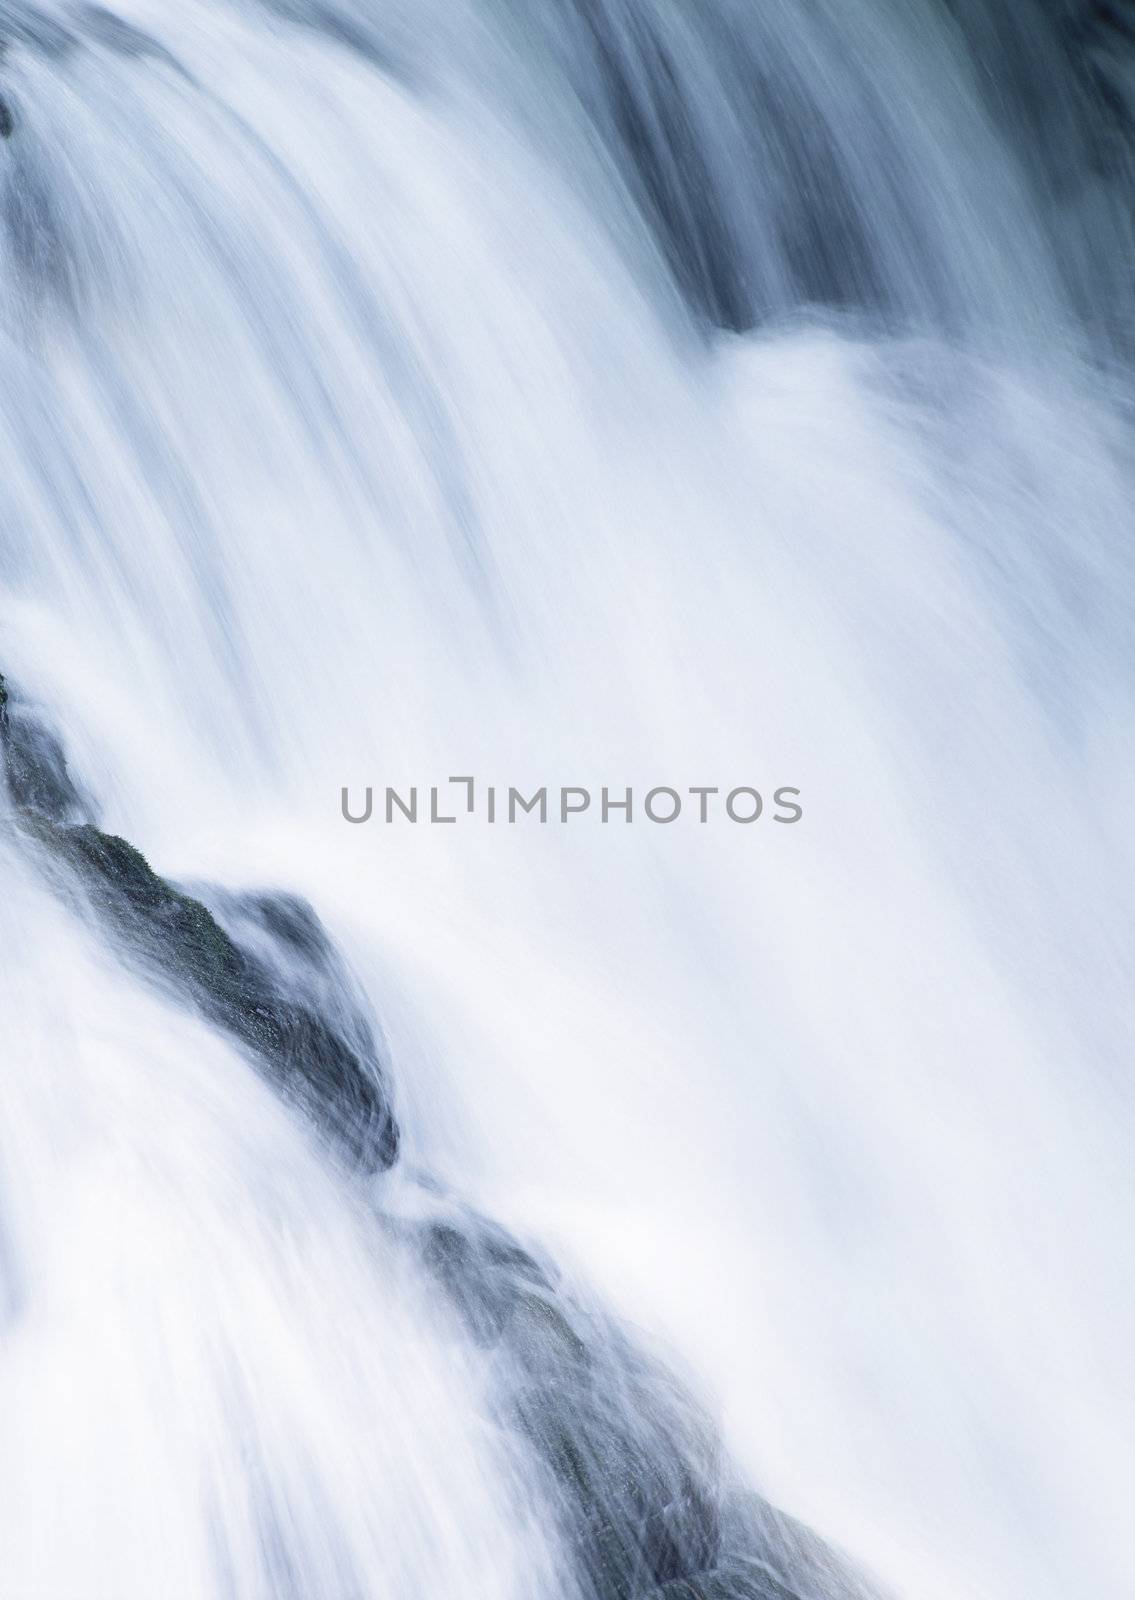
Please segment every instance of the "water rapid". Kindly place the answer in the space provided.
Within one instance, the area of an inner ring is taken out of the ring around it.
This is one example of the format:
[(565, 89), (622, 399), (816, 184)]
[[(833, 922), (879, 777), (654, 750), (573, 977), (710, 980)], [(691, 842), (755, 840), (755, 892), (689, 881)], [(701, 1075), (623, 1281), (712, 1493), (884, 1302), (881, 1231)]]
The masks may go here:
[[(114, 0), (114, 5), (0, 3), (0, 749), (0, 1593), (13, 1600), (846, 1600), (881, 1591), (913, 1600), (1122, 1600), (1134, 1421), (1131, 1137), (1133, 300), (1135, 26), (1124, 6), (1075, 0)], [(733, 824), (723, 796), (745, 786), (799, 793), (801, 821)], [(446, 787), (454, 824), (384, 817), (385, 789)], [(487, 787), (551, 794), (550, 820), (485, 821)], [(673, 826), (640, 809), (656, 785), (688, 796)], [(372, 788), (376, 815), (352, 827), (340, 807)], [(594, 796), (587, 813), (559, 821), (562, 788)], [(639, 809), (599, 819), (602, 786)], [(688, 790), (718, 791), (703, 826)]]

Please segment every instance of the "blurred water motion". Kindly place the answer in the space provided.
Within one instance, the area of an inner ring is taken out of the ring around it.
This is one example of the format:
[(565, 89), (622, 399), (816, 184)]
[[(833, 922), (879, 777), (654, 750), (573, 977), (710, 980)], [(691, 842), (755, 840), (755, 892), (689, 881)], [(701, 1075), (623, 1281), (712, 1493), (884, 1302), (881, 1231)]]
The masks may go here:
[[(219, 0), (33, 5), (0, 3), (0, 732), (9, 776), (0, 836), (0, 1551), (10, 1600), (837, 1600), (875, 1583), (914, 1600), (1121, 1600), (1132, 1450), (1131, 745), (1132, 307), (1135, 33), (1122, 7), (1072, 0)], [(523, 785), (797, 785), (808, 801), (800, 826), (344, 826), (341, 786), (429, 784), (458, 773)]]

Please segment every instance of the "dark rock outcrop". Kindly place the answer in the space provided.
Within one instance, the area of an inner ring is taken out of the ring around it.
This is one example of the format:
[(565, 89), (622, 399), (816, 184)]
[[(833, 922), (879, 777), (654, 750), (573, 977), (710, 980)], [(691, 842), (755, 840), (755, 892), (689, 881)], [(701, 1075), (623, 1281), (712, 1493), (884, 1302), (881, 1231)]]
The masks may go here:
[[(704, 1410), (661, 1365), (642, 1353), (612, 1318), (568, 1290), (557, 1270), (489, 1220), (439, 1196), (437, 1213), (428, 1220), (385, 1219), (420, 1260), (489, 1364), (495, 1420), (528, 1460), (577, 1579), (581, 1600), (869, 1600), (873, 1591), (827, 1546), (755, 1494), (741, 1493), (740, 1480)], [(127, 960), (231, 1035), (291, 1103), (302, 1106), (355, 1162), (368, 1171), (388, 1167), (397, 1156), (398, 1139), (374, 1032), (322, 925), (306, 902), (282, 893), (239, 894), (210, 887), (191, 892), (161, 877), (129, 842), (98, 828), (48, 724), (0, 679), (0, 757), (17, 829), (36, 846), (60, 890), (90, 906)]]
[(564, 1287), (553, 1265), (539, 1260), (499, 1227), (465, 1210), (420, 1226), (417, 1246), (476, 1343), (498, 1356), (497, 1418), (528, 1450), (549, 1502), (557, 1508), (560, 1533), (587, 1600), (853, 1600), (868, 1600), (874, 1592), (823, 1542), (755, 1494), (743, 1493), (714, 1428), (697, 1403), (660, 1365), (643, 1355), (610, 1317), (595, 1309), (584, 1310)]
[(0, 675), (0, 738), (3, 744), (3, 765), (9, 794), (14, 805), (21, 811), (30, 812), (51, 823), (65, 825), (94, 819), (93, 803), (80, 789), (70, 774), (62, 745), (36, 710), (11, 693)]
[(720, 1543), (718, 1452), (712, 1430), (694, 1403), (662, 1371), (637, 1353), (612, 1321), (598, 1312), (584, 1313), (559, 1286), (558, 1274), (485, 1219), (464, 1213), (424, 1228), (421, 1252), (477, 1343), (499, 1354), (498, 1418), (529, 1451), (550, 1503), (558, 1509), (561, 1535), (587, 1595), (597, 1600), (631, 1600), (670, 1578), (711, 1565)]
[(399, 1136), (375, 1033), (315, 913), (303, 901), (284, 895), (232, 896), (216, 891), (216, 910), (155, 872), (143, 855), (127, 841), (97, 828), (88, 802), (70, 774), (62, 747), (40, 717), (18, 699), (0, 676), (0, 750), (7, 787), (21, 831), (43, 847), (54, 879), (64, 891), (85, 899), (128, 960), (238, 1041), (285, 1097), (304, 1108), (358, 1167), (371, 1171), (388, 1168), (397, 1157)]

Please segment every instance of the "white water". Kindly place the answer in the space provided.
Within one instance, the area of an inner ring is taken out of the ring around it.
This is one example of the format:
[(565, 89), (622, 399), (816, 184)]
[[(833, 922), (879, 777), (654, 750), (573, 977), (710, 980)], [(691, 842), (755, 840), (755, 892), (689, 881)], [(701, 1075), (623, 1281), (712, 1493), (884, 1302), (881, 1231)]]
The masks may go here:
[[(171, 875), (307, 893), (352, 961), (388, 1031), (407, 1153), (369, 1197), (333, 1178), (303, 1132), (223, 1041), (135, 984), (14, 859), (1, 857), (4, 1049), (0, 1183), (9, 1308), (0, 1357), (3, 1573), (12, 1598), (572, 1595), (574, 1581), (484, 1404), (477, 1360), (375, 1226), (372, 1209), (413, 1205), (415, 1171), (430, 1172), (560, 1258), (669, 1349), (719, 1409), (729, 1443), (764, 1490), (910, 1597), (1123, 1595), (1133, 1428), (1130, 1137), (1130, 417), (1127, 381), (1088, 366), (1026, 183), (942, 41), (865, 2), (849, 11), (912, 170), (895, 180), (950, 288), (950, 333), (819, 318), (701, 342), (615, 175), (512, 6), (363, 7), (399, 73), (256, 6), (124, 7), (184, 68), (91, 46), (61, 59), (15, 48), (2, 67), (19, 126), (0, 156), (50, 250), (35, 273), (5, 234), (0, 459), (0, 667), (45, 705), (111, 828)], [(796, 784), (808, 807), (801, 826), (348, 828), (338, 817), (341, 785), (435, 783), (457, 772), (506, 785)], [(830, 38), (819, 61), (789, 6), (769, 13), (849, 145), (861, 126)], [(918, 286), (925, 264), (898, 251), (892, 279)]]

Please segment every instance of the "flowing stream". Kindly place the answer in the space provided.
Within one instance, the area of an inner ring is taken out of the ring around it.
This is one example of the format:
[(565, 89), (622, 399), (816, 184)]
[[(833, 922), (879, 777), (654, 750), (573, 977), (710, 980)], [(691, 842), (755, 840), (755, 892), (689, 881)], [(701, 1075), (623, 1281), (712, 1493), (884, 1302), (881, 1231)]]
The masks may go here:
[[(8, 793), (0, 817), (0, 1594), (15, 1600), (833, 1600), (879, 1591), (909, 1600), (1123, 1600), (1135, 1455), (1132, 1034), (1135, 24), (1123, 4), (1038, 0), (118, 0), (113, 6), (0, 4), (0, 733), (10, 717)], [(485, 815), (511, 788), (549, 792), (549, 814)], [(674, 824), (651, 822), (642, 801), (657, 786), (686, 797)], [(724, 797), (746, 787), (766, 802), (756, 824), (731, 821)], [(419, 821), (384, 813), (386, 787), (421, 796)], [(777, 823), (772, 793), (799, 792), (800, 821)], [(589, 808), (560, 821), (560, 789), (587, 790)], [(635, 809), (600, 816), (602, 787)], [(718, 790), (699, 822), (691, 787)]]

